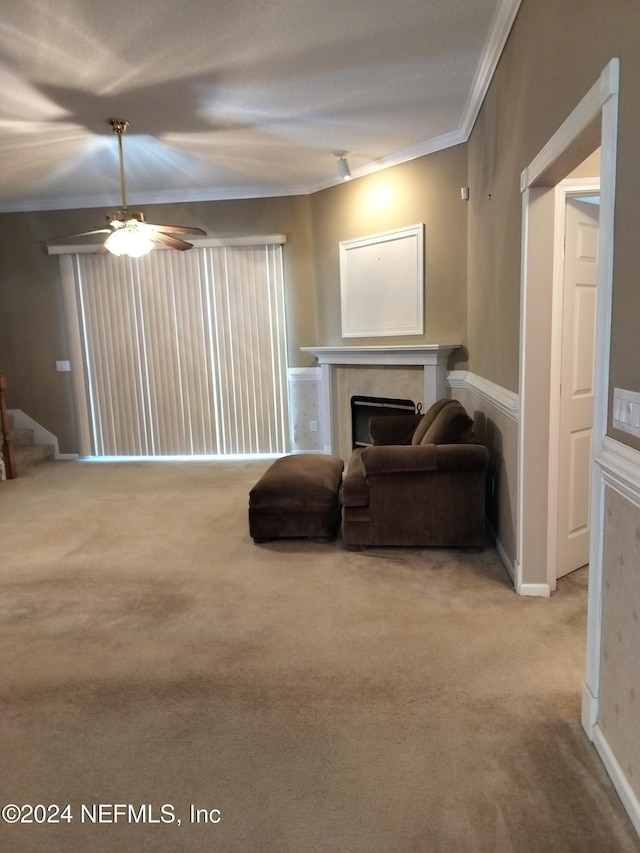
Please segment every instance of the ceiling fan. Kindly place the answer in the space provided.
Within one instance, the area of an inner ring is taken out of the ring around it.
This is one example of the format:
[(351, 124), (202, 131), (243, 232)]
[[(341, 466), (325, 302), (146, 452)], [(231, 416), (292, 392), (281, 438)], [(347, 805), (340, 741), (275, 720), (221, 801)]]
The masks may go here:
[(127, 120), (112, 118), (107, 121), (118, 138), (118, 143), (122, 205), (120, 209), (107, 215), (108, 227), (100, 228), (67, 236), (71, 237), (82, 237), (103, 234), (108, 235), (102, 244), (98, 247), (97, 252), (108, 251), (116, 255), (127, 255), (133, 257), (139, 257), (148, 254), (156, 243), (174, 249), (184, 251), (192, 248), (193, 244), (174, 235), (179, 234), (206, 235), (205, 231), (197, 227), (170, 225), (159, 225), (147, 223), (142, 212), (130, 211), (127, 206), (122, 138), (130, 124)]

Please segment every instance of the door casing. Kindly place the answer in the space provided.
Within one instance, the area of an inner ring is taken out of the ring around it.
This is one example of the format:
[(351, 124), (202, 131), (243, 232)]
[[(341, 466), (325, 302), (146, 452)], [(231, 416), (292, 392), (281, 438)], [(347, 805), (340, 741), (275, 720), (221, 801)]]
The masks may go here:
[[(549, 245), (553, 244), (553, 216), (548, 214), (553, 208), (554, 187), (594, 149), (601, 146), (600, 219), (594, 398), (590, 564), (588, 600), (586, 666), (582, 706), (582, 724), (592, 740), (598, 709), (604, 527), (604, 484), (599, 463), (607, 430), (613, 274), (615, 194), (620, 62), (615, 58), (610, 61), (589, 91), (521, 175), (523, 221), (522, 248), (520, 363), (520, 411), (518, 449), (518, 496), (515, 577), (516, 593), (550, 596), (546, 548), (539, 546), (548, 539), (548, 494), (549, 370), (550, 344), (547, 339), (545, 358), (539, 358), (540, 341), (536, 337), (535, 320), (540, 311), (537, 285), (541, 279), (536, 247), (536, 229), (541, 230)], [(545, 433), (543, 458), (538, 455), (540, 430)], [(552, 268), (552, 262), (547, 255), (546, 261)]]

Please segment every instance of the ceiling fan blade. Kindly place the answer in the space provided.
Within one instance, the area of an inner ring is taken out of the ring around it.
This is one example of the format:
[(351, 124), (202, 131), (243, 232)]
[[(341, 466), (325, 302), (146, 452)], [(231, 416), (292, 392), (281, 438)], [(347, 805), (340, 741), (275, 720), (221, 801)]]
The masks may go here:
[(153, 226), (158, 232), (166, 234), (179, 233), (199, 235), (206, 236), (206, 231), (196, 227), (163, 225), (154, 225)]
[(102, 234), (110, 234), (113, 230), (110, 228), (100, 228), (68, 235), (60, 236), (56, 238), (47, 239), (46, 243), (53, 243), (58, 241)]
[(150, 239), (155, 242), (177, 250), (184, 251), (192, 248), (192, 244), (178, 238), (173, 237), (168, 234), (160, 233), (157, 233), (150, 235)]

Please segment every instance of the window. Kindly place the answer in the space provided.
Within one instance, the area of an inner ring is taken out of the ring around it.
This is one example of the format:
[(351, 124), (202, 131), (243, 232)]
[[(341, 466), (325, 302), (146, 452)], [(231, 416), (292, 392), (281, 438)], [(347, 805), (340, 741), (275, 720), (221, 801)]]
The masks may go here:
[(157, 249), (140, 259), (85, 253), (71, 255), (71, 267), (63, 268), (68, 316), (78, 329), (84, 369), (80, 393), (85, 395), (86, 429), (92, 456), (238, 455), (281, 454), (289, 448), (282, 239), (262, 238), (259, 244), (199, 246), (185, 253)]

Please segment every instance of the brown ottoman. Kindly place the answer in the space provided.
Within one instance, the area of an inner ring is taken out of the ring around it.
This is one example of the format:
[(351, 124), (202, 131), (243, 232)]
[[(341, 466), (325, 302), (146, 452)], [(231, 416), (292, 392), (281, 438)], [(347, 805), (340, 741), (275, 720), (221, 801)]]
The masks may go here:
[(338, 496), (344, 466), (342, 459), (330, 455), (300, 454), (283, 457), (275, 461), (251, 490), (249, 496), (249, 527), (252, 538), (258, 543), (277, 538), (307, 537), (316, 540), (328, 541), (335, 537), (340, 517), (341, 507)]

